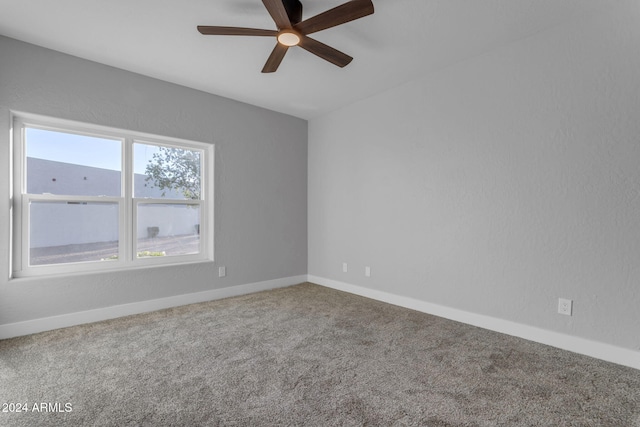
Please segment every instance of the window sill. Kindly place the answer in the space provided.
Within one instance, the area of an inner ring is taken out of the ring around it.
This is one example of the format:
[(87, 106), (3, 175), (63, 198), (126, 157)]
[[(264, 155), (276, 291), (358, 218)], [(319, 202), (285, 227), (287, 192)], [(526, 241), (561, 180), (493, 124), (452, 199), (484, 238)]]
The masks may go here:
[(208, 265), (215, 266), (215, 261), (211, 259), (197, 259), (199, 260), (174, 262), (132, 265), (116, 268), (94, 269), (78, 271), (72, 271), (56, 273), (36, 274), (23, 274), (16, 272), (9, 278), (9, 282), (14, 283), (64, 278), (68, 277), (89, 276), (116, 274), (124, 272), (142, 270), (166, 268), (200, 265), (204, 266)]

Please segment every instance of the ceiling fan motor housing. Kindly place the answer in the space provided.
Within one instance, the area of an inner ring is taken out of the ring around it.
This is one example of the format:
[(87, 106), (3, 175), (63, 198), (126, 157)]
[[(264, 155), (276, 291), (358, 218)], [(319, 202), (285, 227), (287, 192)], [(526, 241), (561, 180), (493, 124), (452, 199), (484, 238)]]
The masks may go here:
[(290, 21), (292, 25), (294, 25), (302, 21), (302, 16), (303, 8), (302, 3), (298, 0), (283, 0), (283, 3)]

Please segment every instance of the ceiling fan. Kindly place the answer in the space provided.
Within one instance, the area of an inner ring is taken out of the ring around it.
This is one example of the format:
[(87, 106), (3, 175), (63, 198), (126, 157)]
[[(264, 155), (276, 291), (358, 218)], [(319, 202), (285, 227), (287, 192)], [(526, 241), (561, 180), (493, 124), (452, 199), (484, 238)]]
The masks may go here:
[(271, 73), (276, 71), (290, 46), (298, 46), (340, 67), (348, 65), (354, 58), (307, 36), (310, 34), (355, 20), (374, 13), (374, 8), (371, 0), (353, 0), (302, 21), (302, 5), (299, 0), (261, 0), (274, 21), (278, 29), (274, 30), (234, 27), (214, 26), (197, 26), (198, 31), (202, 34), (209, 35), (276, 36), (277, 42), (261, 72), (266, 73)]

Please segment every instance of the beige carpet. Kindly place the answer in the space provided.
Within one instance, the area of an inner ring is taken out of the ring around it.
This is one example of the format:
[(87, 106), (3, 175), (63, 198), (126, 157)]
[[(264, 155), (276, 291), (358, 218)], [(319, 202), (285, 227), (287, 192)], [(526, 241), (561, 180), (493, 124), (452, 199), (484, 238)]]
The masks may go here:
[(345, 426), (640, 426), (640, 371), (314, 285), (304, 284), (298, 286), (0, 341), (0, 410), (9, 409), (8, 403), (26, 404), (27, 413), (0, 412), (0, 426), (87, 426), (92, 425), (141, 426), (263, 426), (282, 425)]

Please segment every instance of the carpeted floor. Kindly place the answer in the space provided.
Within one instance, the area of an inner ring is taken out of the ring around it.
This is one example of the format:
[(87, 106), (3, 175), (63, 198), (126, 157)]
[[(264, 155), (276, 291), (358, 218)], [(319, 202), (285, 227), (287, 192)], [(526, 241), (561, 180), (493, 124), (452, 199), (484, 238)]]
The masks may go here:
[[(357, 426), (640, 426), (640, 371), (310, 284), (302, 285), (0, 341), (0, 426), (88, 426), (92, 425), (135, 426), (270, 426), (274, 425)], [(3, 412), (14, 408), (17, 403), (28, 412)]]

